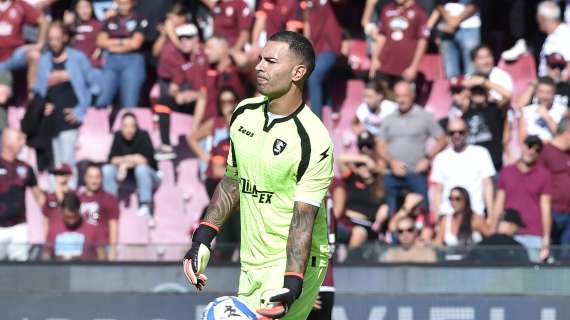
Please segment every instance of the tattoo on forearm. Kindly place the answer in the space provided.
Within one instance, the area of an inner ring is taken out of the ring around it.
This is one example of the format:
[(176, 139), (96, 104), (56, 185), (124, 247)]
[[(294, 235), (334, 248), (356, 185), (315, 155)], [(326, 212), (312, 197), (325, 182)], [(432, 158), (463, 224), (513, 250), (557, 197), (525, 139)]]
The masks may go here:
[(239, 202), (239, 183), (236, 181), (228, 177), (224, 177), (217, 186), (209, 205), (204, 220), (219, 227), (221, 227), (226, 220), (235, 210)]
[(312, 233), (315, 220), (319, 208), (305, 203), (295, 202), (292, 219), (289, 232), (286, 250), (287, 252), (287, 258), (286, 271), (291, 272), (304, 273), (311, 249)]

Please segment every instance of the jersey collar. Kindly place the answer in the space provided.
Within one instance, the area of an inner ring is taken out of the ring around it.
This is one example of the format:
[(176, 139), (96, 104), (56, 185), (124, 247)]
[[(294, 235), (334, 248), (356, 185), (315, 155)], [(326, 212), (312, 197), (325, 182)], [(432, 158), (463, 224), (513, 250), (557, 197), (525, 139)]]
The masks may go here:
[(304, 101), (301, 101), (301, 103), (297, 109), (293, 112), (285, 117), (281, 118), (275, 119), (270, 123), (269, 124), (268, 108), (268, 104), (269, 100), (267, 98), (263, 106), (263, 110), (265, 119), (263, 131), (267, 132), (277, 123), (279, 123), (287, 121), (297, 116), (298, 113), (303, 109), (305, 105)]

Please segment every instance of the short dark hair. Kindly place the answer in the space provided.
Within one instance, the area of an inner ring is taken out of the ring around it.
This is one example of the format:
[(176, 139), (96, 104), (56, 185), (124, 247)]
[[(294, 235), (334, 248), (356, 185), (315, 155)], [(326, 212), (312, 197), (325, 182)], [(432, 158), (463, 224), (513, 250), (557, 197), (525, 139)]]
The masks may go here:
[(551, 77), (545, 76), (543, 76), (538, 78), (537, 83), (538, 85), (542, 84), (550, 86), (554, 88), (556, 87), (556, 83)]
[(219, 117), (223, 116), (222, 112), (221, 103), (221, 97), (223, 93), (230, 92), (235, 97), (236, 101), (236, 106), (239, 102), (241, 98), (233, 86), (223, 86), (223, 87), (219, 89), (217, 99), (217, 113)]
[(301, 58), (306, 66), (308, 71), (306, 77), (307, 77), (313, 72), (315, 64), (315, 52), (311, 43), (306, 37), (297, 32), (289, 31), (281, 31), (274, 34), (270, 37), (268, 41), (284, 42), (289, 45), (289, 50)]
[(371, 89), (378, 93), (382, 94), (385, 98), (388, 94), (389, 90), (385, 81), (379, 80), (369, 80), (366, 85), (366, 89)]
[(491, 53), (492, 55), (493, 53), (493, 51), (491, 47), (487, 44), (481, 44), (471, 50), (470, 55), (472, 61), (474, 61), (476, 57), (480, 50), (485, 49), (489, 50)]
[(85, 166), (85, 172), (86, 174), (88, 170), (92, 168), (94, 168), (100, 171), (102, 170), (101, 166), (95, 162), (89, 161)]
[(80, 208), (80, 200), (78, 196), (77, 196), (75, 192), (69, 192), (64, 195), (62, 202), (62, 208), (72, 212), (79, 212)]

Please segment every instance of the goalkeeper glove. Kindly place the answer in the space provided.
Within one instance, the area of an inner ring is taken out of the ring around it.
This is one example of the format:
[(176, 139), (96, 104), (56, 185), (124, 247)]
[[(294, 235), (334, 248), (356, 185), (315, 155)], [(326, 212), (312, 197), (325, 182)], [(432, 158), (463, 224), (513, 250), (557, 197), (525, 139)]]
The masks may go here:
[(188, 280), (200, 291), (205, 287), (208, 279), (205, 274), (203, 274), (210, 258), (211, 248), (211, 243), (219, 231), (219, 228), (211, 224), (204, 222), (202, 222), (193, 235), (191, 247), (186, 254), (183, 261), (183, 270)]
[(303, 278), (302, 274), (294, 273), (286, 273), (284, 279), (284, 284), (283, 288), (266, 292), (261, 298), (261, 302), (264, 307), (256, 310), (259, 315), (270, 318), (272, 319), (280, 318), (286, 315), (294, 301), (301, 295), (303, 282)]

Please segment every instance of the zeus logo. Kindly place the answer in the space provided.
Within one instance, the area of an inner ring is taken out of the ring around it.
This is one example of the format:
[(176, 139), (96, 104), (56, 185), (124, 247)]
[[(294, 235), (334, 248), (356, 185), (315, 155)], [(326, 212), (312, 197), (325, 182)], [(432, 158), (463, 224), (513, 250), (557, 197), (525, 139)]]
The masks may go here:
[(246, 130), (243, 126), (240, 126), (238, 130), (240, 132), (246, 135), (246, 136), (253, 137), (254, 134), (250, 131)]
[(248, 179), (241, 178), (241, 192), (244, 194), (249, 194), (253, 197), (258, 199), (258, 203), (267, 204), (271, 204), (271, 199), (274, 193), (275, 192), (266, 191), (262, 191), (257, 189), (256, 185), (251, 183)]

